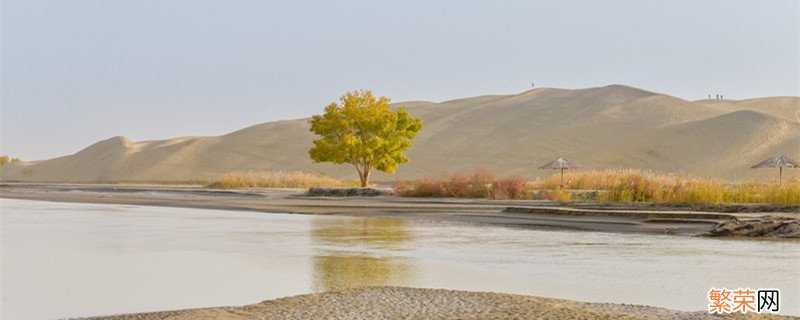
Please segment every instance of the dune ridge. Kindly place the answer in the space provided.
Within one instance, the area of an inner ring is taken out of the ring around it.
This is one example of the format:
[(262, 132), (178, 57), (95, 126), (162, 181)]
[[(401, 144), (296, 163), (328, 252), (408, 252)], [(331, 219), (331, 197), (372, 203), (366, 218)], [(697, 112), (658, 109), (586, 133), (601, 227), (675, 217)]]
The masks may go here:
[[(478, 166), (485, 166), (502, 175), (517, 174), (533, 179), (553, 173), (536, 169), (540, 165), (562, 156), (577, 162), (585, 169), (632, 168), (741, 181), (753, 179), (767, 182), (776, 174), (769, 170), (750, 170), (749, 166), (766, 158), (781, 154), (800, 159), (800, 97), (770, 97), (741, 100), (707, 100), (689, 101), (663, 94), (623, 85), (611, 85), (603, 87), (578, 89), (539, 88), (512, 95), (485, 95), (436, 103), (423, 101), (401, 102), (393, 105), (406, 107), (409, 113), (422, 118), (425, 126), (407, 154), (412, 162), (399, 168), (395, 175), (375, 174), (373, 181), (383, 182), (470, 170)], [(42, 161), (13, 163), (0, 167), (0, 179), (4, 181), (49, 182), (172, 182), (209, 181), (226, 172), (254, 170), (272, 170), (317, 172), (341, 179), (355, 179), (351, 167), (312, 163), (307, 154), (314, 136), (308, 131), (307, 118), (261, 123), (222, 136), (190, 137), (134, 142), (120, 136), (97, 142), (74, 154)], [(800, 170), (788, 170), (788, 177), (800, 177)]]

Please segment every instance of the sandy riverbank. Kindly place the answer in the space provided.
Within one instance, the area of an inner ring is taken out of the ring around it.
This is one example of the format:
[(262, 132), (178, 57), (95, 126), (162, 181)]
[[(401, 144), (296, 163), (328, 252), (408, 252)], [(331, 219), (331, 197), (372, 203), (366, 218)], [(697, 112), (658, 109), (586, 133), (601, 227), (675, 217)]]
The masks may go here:
[[(265, 301), (260, 303), (238, 307), (222, 307), (96, 317), (91, 319), (119, 320), (196, 319), (229, 319), (234, 320), (257, 319), (697, 319), (710, 318), (706, 312), (685, 312), (646, 306), (603, 303), (588, 303), (530, 296), (495, 293), (394, 287), (368, 287), (358, 289), (310, 294)], [(792, 319), (793, 317), (735, 313), (722, 318), (728, 319)]]
[[(800, 206), (705, 206), (691, 207), (624, 205), (607, 205), (592, 203), (579, 203), (565, 206), (553, 201), (461, 199), (383, 197), (307, 197), (302, 189), (217, 190), (192, 186), (74, 184), (27, 184), (5, 183), (0, 185), (0, 198), (68, 202), (119, 204), (237, 210), (283, 213), (365, 216), (508, 226), (512, 227), (611, 232), (687, 235), (698, 235), (708, 232), (724, 222), (732, 220), (751, 221), (779, 218), (794, 221), (790, 227), (796, 227)], [(795, 234), (789, 237), (800, 236), (800, 231)]]

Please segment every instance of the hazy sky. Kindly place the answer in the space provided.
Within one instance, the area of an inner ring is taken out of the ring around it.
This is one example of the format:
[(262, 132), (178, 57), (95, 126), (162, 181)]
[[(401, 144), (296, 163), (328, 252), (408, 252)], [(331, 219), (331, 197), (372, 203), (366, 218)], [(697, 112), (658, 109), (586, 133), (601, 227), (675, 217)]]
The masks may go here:
[(264, 1), (86, 0), (78, 1), (2, 0), (2, 138), (0, 152), (30, 160), (70, 154), (96, 141), (120, 134), (136, 141), (188, 135), (218, 135), (266, 121), (311, 116), (350, 89), (369, 88), (394, 100), (443, 100), (487, 94), (517, 93), (530, 89), (531, 80), (538, 86), (576, 88), (621, 83), (693, 100), (717, 93), (734, 98), (800, 94), (800, 1), (391, 1)]

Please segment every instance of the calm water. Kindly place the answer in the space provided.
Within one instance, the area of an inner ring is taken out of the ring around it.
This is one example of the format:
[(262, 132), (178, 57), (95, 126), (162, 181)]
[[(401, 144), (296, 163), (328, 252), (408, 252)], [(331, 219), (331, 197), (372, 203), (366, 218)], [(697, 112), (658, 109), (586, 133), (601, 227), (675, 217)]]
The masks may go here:
[(710, 287), (781, 288), (782, 310), (788, 314), (800, 314), (800, 242), (754, 241), (734, 241), (664, 236), (530, 230), (366, 218), (334, 217), (134, 206), (54, 203), (2, 199), (2, 319), (45, 319), (198, 307), (250, 304), (267, 299), (333, 289), (369, 285), (387, 285), (506, 292), (588, 301), (646, 304), (684, 310), (703, 310), (707, 306), (706, 293)]

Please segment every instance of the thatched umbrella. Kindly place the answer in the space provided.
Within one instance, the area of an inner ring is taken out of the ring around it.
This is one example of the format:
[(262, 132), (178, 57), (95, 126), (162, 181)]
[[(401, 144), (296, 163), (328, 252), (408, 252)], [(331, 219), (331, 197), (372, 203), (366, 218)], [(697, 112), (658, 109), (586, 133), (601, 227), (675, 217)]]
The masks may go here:
[(538, 169), (551, 169), (560, 170), (561, 174), (561, 185), (563, 188), (564, 182), (564, 169), (571, 169), (578, 168), (578, 165), (571, 162), (567, 160), (562, 157), (554, 161), (544, 165)]
[(782, 155), (781, 156), (773, 157), (765, 160), (751, 167), (752, 168), (756, 168), (779, 167), (779, 185), (782, 185), (782, 170), (784, 167), (791, 168), (800, 168), (800, 163), (792, 159)]

